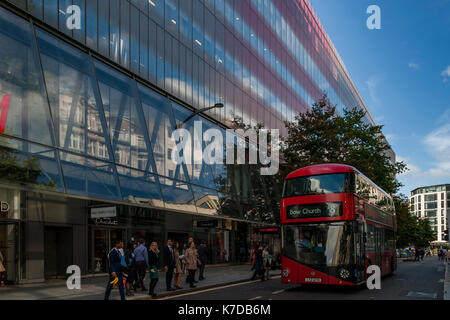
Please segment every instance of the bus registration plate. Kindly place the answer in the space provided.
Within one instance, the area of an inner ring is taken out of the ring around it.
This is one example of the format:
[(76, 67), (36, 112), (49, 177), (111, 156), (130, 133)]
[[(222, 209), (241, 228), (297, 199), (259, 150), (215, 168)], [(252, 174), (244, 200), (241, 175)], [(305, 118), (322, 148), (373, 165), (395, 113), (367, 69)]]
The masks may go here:
[(322, 278), (305, 278), (305, 282), (316, 283), (320, 283), (322, 282)]

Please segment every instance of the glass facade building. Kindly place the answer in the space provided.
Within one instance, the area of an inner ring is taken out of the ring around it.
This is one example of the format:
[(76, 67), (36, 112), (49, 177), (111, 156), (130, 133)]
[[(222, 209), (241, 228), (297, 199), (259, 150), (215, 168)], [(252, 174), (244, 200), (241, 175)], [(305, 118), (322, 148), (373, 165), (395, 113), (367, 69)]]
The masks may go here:
[[(325, 92), (338, 109), (358, 107), (367, 110), (336, 51), (306, 0), (9, 0), (0, 2), (0, 156), (1, 185), (0, 248), (6, 258), (8, 280), (15, 282), (40, 281), (46, 278), (65, 275), (64, 265), (79, 264), (83, 273), (104, 272), (106, 267), (105, 255), (114, 239), (144, 238), (162, 244), (168, 237), (185, 243), (188, 236), (207, 241), (211, 250), (210, 263), (246, 261), (251, 243), (268, 237), (254, 231), (277, 223), (279, 190), (273, 178), (259, 175), (251, 165), (176, 164), (173, 160), (176, 142), (171, 133), (180, 125), (193, 133), (195, 120), (203, 120), (203, 132), (213, 127), (224, 132), (237, 120), (248, 126), (260, 124), (286, 135), (285, 123), (304, 111)], [(223, 103), (225, 108), (215, 108), (184, 122), (195, 111), (217, 104)], [(365, 121), (375, 124), (368, 111)], [(79, 18), (79, 28), (70, 25)], [(64, 251), (57, 243), (64, 243)]]

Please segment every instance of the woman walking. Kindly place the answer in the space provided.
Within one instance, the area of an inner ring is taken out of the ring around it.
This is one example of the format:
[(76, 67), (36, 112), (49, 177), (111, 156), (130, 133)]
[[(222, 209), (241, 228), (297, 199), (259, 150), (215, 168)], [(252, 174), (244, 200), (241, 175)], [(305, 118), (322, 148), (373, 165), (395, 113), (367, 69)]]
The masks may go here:
[(178, 242), (174, 242), (174, 248), (175, 268), (175, 281), (174, 285), (176, 289), (183, 289), (180, 284), (181, 282), (181, 278), (183, 271), (182, 260), (181, 262), (180, 257), (179, 248), (180, 246)]
[(269, 247), (270, 246), (266, 245), (262, 254), (264, 266), (266, 273), (266, 279), (269, 280), (270, 280), (270, 273), (272, 262), (272, 255), (270, 254)]
[(134, 250), (137, 246), (135, 242), (130, 242), (127, 247), (125, 251), (125, 261), (127, 266), (126, 269), (125, 273), (127, 274), (126, 281), (126, 295), (129, 296), (133, 296), (135, 295), (131, 292), (131, 288), (134, 287), (134, 283), (136, 279), (136, 263), (134, 254)]
[(197, 287), (194, 285), (195, 277), (195, 273), (198, 267), (198, 253), (195, 246), (195, 243), (192, 241), (189, 248), (186, 252), (183, 259), (186, 264), (186, 267), (189, 273), (188, 277), (188, 281), (190, 284), (191, 289)]
[(149, 262), (150, 276), (149, 295), (153, 296), (151, 297), (156, 299), (157, 295), (154, 291), (156, 285), (159, 279), (158, 269), (159, 263), (159, 254), (160, 252), (158, 248), (158, 244), (156, 242), (152, 242), (150, 247), (149, 254)]

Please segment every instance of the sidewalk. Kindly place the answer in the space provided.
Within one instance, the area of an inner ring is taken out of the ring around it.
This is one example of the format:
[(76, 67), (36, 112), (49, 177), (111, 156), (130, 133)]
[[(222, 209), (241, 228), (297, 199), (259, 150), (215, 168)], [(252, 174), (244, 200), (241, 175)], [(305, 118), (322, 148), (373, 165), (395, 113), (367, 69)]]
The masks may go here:
[(444, 300), (450, 300), (450, 265), (449, 263), (445, 263), (445, 270), (444, 289)]
[[(0, 289), (0, 300), (103, 300), (107, 281), (107, 277), (103, 276), (84, 278), (81, 281), (81, 290), (71, 290), (67, 289), (66, 280), (52, 280), (45, 283), (9, 286)], [(217, 286), (242, 282), (250, 280), (253, 273), (249, 264), (244, 265), (212, 266), (206, 266), (205, 275), (206, 280), (201, 281), (195, 284), (197, 288), (190, 289), (188, 284), (184, 283), (187, 275), (183, 274), (181, 282), (183, 289), (170, 292), (166, 292), (165, 277), (165, 273), (161, 272), (159, 281), (155, 290), (159, 297), (206, 289)], [(134, 297), (127, 297), (127, 300), (137, 300), (150, 299), (148, 292), (142, 292), (139, 288)], [(112, 291), (111, 300), (116, 300), (120, 299), (119, 292), (116, 288)], [(270, 273), (274, 276), (280, 274), (280, 270), (274, 270)], [(149, 282), (148, 273), (145, 282), (146, 287), (148, 290)], [(198, 271), (195, 278), (198, 279)]]

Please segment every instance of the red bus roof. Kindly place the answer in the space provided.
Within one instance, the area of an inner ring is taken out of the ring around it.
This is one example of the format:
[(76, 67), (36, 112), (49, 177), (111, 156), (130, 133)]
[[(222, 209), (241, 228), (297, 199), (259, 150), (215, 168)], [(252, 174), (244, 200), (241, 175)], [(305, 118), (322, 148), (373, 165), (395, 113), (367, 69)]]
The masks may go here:
[(314, 165), (302, 168), (295, 171), (289, 174), (285, 179), (288, 179), (305, 176), (317, 175), (337, 173), (354, 172), (359, 172), (357, 169), (351, 166), (342, 164), (317, 164), (319, 165)]

